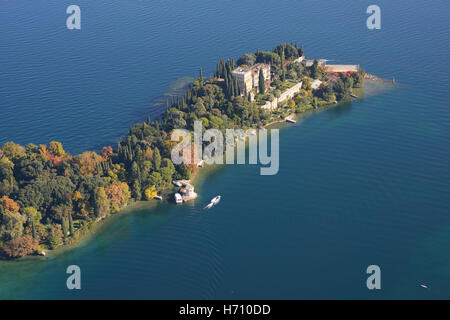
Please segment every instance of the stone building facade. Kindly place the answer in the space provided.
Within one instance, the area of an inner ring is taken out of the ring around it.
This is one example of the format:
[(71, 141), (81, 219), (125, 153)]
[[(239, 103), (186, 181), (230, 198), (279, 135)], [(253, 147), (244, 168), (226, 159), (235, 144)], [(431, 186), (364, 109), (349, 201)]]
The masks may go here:
[(271, 76), (270, 75), (270, 65), (260, 63), (250, 67), (238, 67), (232, 71), (232, 75), (234, 76), (237, 81), (238, 85), (243, 93), (247, 94), (254, 88), (259, 88), (259, 74), (261, 69), (263, 72), (265, 82), (266, 81), (270, 81)]

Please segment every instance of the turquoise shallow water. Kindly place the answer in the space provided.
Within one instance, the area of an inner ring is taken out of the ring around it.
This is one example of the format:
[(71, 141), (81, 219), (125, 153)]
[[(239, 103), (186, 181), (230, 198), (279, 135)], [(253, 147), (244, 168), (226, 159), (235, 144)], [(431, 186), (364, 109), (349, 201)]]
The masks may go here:
[[(0, 263), (0, 298), (284, 298), (450, 298), (450, 151), (448, 147), (450, 114), (448, 98), (449, 74), (449, 1), (433, 1), (432, 5), (423, 1), (382, 1), (382, 30), (374, 32), (365, 28), (367, 1), (269, 1), (221, 2), (195, 1), (78, 1), (84, 15), (81, 33), (65, 30), (65, 11), (68, 1), (34, 1), (3, 1), (0, 7), (0, 142), (9, 141), (43, 143), (57, 138), (73, 153), (114, 142), (127, 131), (130, 124), (160, 113), (160, 98), (183, 81), (183, 77), (196, 75), (201, 65), (207, 74), (213, 72), (215, 63), (220, 58), (272, 47), (281, 41), (294, 40), (301, 42), (311, 57), (325, 57), (341, 63), (359, 63), (369, 72), (385, 78), (395, 77), (401, 85), (372, 96), (306, 117), (295, 125), (286, 125), (280, 133), (280, 170), (277, 176), (261, 177), (257, 166), (229, 166), (212, 173), (198, 187), (200, 198), (186, 207), (161, 204), (127, 213), (112, 222), (83, 246), (51, 259)], [(65, 268), (71, 264), (80, 265), (82, 272), (82, 291), (67, 291)], [(367, 291), (365, 269), (371, 264), (380, 265), (382, 272), (382, 291)], [(210, 212), (201, 209), (217, 193), (223, 196), (221, 203)], [(427, 283), (429, 290), (421, 288), (420, 283)]]

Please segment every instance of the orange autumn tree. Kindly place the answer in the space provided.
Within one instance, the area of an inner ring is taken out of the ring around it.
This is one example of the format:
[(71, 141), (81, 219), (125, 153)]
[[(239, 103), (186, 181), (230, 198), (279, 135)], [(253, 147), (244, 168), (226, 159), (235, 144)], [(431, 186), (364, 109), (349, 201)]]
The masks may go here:
[(20, 209), (19, 205), (12, 199), (6, 196), (2, 196), (4, 197), (0, 198), (0, 205), (2, 206), (5, 213), (10, 214), (18, 213)]
[(3, 250), (8, 257), (14, 258), (18, 258), (32, 253), (38, 250), (38, 241), (29, 235), (24, 235), (24, 236), (14, 239), (10, 241), (4, 246)]
[(38, 150), (39, 152), (39, 154), (42, 160), (46, 161), (49, 160), (49, 156), (50, 154), (46, 145), (40, 145)]
[(56, 157), (62, 157), (66, 156), (66, 152), (64, 150), (61, 142), (53, 141), (51, 141), (48, 148), (51, 154)]
[(144, 159), (148, 161), (152, 161), (153, 159), (153, 152), (151, 148), (149, 147), (147, 147), (145, 151), (144, 158)]
[(88, 176), (92, 176), (96, 174), (97, 172), (97, 165), (102, 161), (102, 157), (95, 152), (87, 151), (75, 157), (76, 162), (80, 165), (80, 173), (83, 175)]
[(112, 208), (114, 212), (117, 211), (127, 203), (131, 195), (130, 192), (128, 184), (127, 184), (123, 182), (121, 183), (114, 183), (109, 186), (105, 188), (106, 195), (110, 202)]
[(71, 156), (70, 156), (65, 152), (63, 148), (62, 143), (55, 141), (51, 141), (53, 142), (50, 142), (49, 146), (45, 145), (40, 145), (38, 150), (42, 160), (47, 161), (49, 160), (52, 161), (53, 165), (57, 165), (61, 163), (63, 160), (67, 159), (71, 159)]
[(49, 149), (48, 147), (50, 153), (49, 158), (52, 162), (54, 166), (55, 165), (60, 164), (64, 159), (68, 157), (68, 155), (63, 148), (62, 144), (63, 143), (55, 141), (51, 141), (49, 145)]
[(101, 155), (105, 160), (106, 160), (110, 158), (113, 154), (113, 150), (111, 146), (105, 146), (102, 148)]

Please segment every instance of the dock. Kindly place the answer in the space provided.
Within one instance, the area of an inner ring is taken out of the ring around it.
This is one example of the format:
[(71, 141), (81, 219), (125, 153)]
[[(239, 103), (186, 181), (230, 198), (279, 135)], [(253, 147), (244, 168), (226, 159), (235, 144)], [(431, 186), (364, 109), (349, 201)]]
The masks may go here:
[(285, 121), (291, 123), (296, 123), (295, 117), (295, 113), (292, 114), (285, 118)]
[(192, 185), (190, 180), (174, 180), (173, 183), (177, 186), (181, 186), (178, 193), (181, 195), (183, 202), (185, 202), (193, 200), (197, 198), (198, 196), (196, 192), (195, 194), (194, 187), (193, 185)]

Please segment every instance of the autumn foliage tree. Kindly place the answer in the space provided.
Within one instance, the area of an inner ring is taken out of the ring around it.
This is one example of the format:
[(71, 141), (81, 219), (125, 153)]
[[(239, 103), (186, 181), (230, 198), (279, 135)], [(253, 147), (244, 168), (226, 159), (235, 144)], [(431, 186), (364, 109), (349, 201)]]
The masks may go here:
[(0, 198), (0, 205), (2, 206), (5, 213), (10, 214), (14, 213), (18, 213), (20, 209), (19, 205), (13, 200), (6, 196), (2, 196), (4, 197)]
[(127, 203), (130, 197), (130, 192), (128, 184), (124, 183), (113, 183), (105, 189), (106, 195), (107, 195), (107, 199), (110, 201), (111, 207), (113, 211), (117, 211)]
[(63, 157), (67, 154), (66, 153), (64, 150), (61, 142), (53, 141), (49, 143), (49, 150), (52, 155), (58, 157)]
[(14, 239), (10, 241), (5, 244), (3, 250), (6, 255), (11, 258), (17, 258), (34, 253), (38, 248), (38, 241), (29, 235), (24, 235), (24, 236)]
[(14, 239), (20, 237), (23, 233), (23, 226), (25, 219), (19, 212), (19, 207), (15, 201), (5, 196), (3, 196), (0, 200), (0, 241), (6, 241)]
[(144, 193), (145, 197), (146, 200), (150, 200), (156, 197), (157, 195), (156, 187), (154, 185), (147, 188)]
[(97, 167), (98, 165), (102, 160), (101, 156), (94, 152), (87, 151), (76, 157), (76, 161), (80, 166), (80, 173), (83, 175), (88, 176), (92, 176), (96, 174), (97, 172)]
[(113, 150), (111, 146), (106, 146), (102, 148), (101, 155), (103, 158), (108, 159), (113, 155)]
[(3, 144), (2, 149), (2, 154), (10, 159), (16, 159), (21, 158), (25, 156), (24, 149), (19, 145), (13, 142), (7, 142)]
[(145, 155), (144, 156), (145, 160), (150, 161), (154, 160), (153, 159), (153, 152), (150, 147), (147, 147), (145, 151)]
[(104, 188), (99, 186), (96, 190), (95, 199), (95, 204), (96, 202), (95, 209), (95, 213), (98, 218), (104, 218), (107, 214), (109, 210), (110, 206), (110, 202), (108, 198)]
[(44, 161), (51, 160), (54, 166), (55, 166), (59, 164), (65, 159), (68, 157), (71, 158), (64, 150), (61, 142), (53, 141), (51, 142), (50, 142), (49, 146), (45, 145), (40, 145), (38, 149), (39, 153), (39, 154)]

